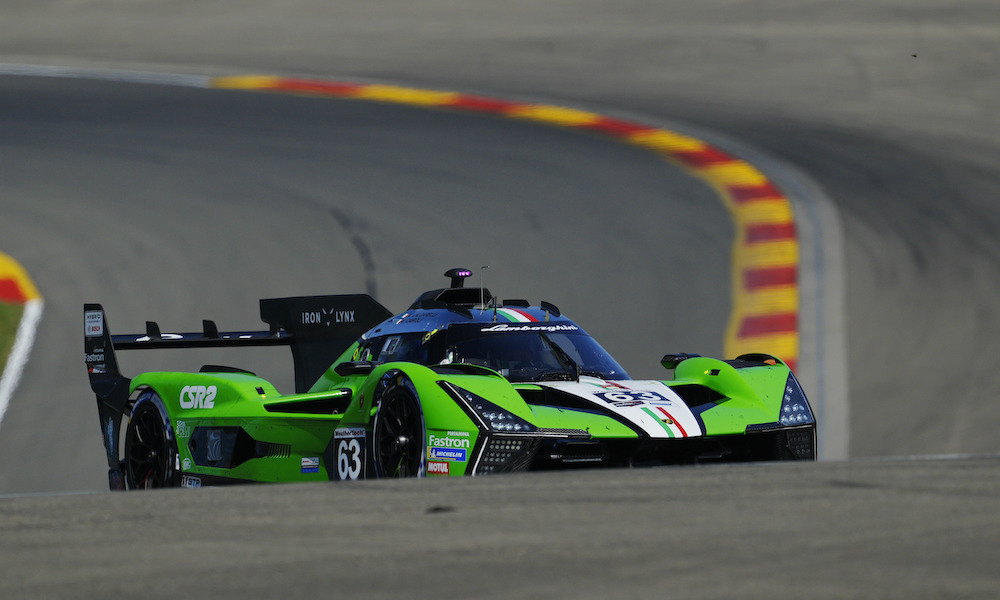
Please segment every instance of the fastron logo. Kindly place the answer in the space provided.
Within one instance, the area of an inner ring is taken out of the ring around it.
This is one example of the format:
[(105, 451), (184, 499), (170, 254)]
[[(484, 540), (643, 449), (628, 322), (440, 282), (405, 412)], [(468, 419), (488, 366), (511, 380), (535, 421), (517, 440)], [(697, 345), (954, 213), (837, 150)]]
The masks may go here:
[(181, 408), (186, 409), (201, 408), (205, 409), (214, 408), (214, 402), (217, 392), (216, 386), (212, 385), (210, 386), (186, 386), (181, 390), (180, 399), (180, 404)]
[(85, 354), (85, 362), (89, 363), (98, 362), (103, 362), (105, 359), (105, 355), (102, 353), (95, 353), (93, 354)]
[(439, 437), (429, 433), (428, 445), (431, 446), (445, 448), (462, 448), (467, 449), (471, 448), (471, 443), (469, 439), (457, 439), (450, 437)]

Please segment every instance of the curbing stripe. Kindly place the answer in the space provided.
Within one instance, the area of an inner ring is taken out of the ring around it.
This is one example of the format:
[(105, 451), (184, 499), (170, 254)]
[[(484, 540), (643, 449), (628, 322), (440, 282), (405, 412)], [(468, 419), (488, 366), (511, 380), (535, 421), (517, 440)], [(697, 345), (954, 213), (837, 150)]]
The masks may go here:
[(0, 426), (28, 358), (43, 309), (43, 301), (36, 287), (22, 266), (6, 254), (0, 253), (0, 300), (7, 303), (23, 305), (23, 312), (10, 353), (0, 375)]
[(22, 266), (11, 257), (0, 252), (0, 301), (22, 304), (28, 300), (37, 299), (41, 297), (36, 287)]
[(491, 114), (511, 118), (526, 119), (557, 126), (598, 133), (653, 152), (684, 169), (716, 190), (735, 222), (736, 237), (732, 251), (733, 308), (724, 342), (724, 353), (730, 357), (749, 352), (765, 352), (777, 355), (794, 368), (799, 356), (798, 312), (799, 304), (798, 274), (799, 250), (793, 207), (782, 191), (757, 168), (700, 139), (668, 130), (605, 116), (587, 111), (551, 105), (516, 102), (480, 96), (378, 84), (361, 84), (268, 76), (240, 76), (209, 79), (208, 88), (268, 91), (378, 101)]

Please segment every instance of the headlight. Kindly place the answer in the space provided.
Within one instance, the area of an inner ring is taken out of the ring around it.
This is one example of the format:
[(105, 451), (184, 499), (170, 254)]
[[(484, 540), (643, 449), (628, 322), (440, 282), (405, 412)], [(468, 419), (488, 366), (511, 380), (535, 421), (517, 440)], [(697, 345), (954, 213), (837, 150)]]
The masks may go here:
[(525, 420), (471, 392), (446, 381), (439, 381), (439, 385), (482, 425), (496, 432), (509, 433), (522, 433), (535, 432), (537, 428)]
[(780, 424), (786, 426), (794, 426), (815, 423), (815, 419), (804, 393), (794, 375), (790, 373), (786, 382), (783, 397), (779, 419)]

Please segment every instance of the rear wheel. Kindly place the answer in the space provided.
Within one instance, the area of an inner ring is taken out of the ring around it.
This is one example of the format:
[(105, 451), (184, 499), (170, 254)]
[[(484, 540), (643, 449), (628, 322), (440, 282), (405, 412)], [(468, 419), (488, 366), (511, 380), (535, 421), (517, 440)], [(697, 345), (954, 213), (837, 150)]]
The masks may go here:
[(397, 374), (388, 385), (380, 398), (378, 411), (375, 418), (373, 437), (377, 472), (379, 477), (397, 478), (402, 477), (413, 477), (422, 475), (425, 447), (425, 437), (423, 417), (415, 390), (407, 378), (401, 374)]
[(124, 451), (125, 473), (128, 489), (147, 489), (179, 486), (180, 479), (177, 467), (177, 447), (166, 410), (161, 399), (153, 392), (147, 391), (140, 396), (133, 407), (126, 430)]

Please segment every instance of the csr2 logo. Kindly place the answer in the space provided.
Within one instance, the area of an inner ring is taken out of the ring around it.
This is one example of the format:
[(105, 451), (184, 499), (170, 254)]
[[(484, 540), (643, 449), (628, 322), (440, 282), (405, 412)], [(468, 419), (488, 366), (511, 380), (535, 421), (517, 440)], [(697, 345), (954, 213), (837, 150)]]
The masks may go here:
[(180, 399), (180, 408), (187, 409), (199, 408), (206, 409), (214, 408), (214, 400), (217, 394), (217, 387), (213, 385), (209, 386), (198, 386), (190, 385), (185, 387), (181, 390)]

